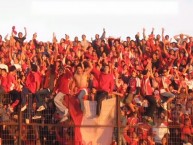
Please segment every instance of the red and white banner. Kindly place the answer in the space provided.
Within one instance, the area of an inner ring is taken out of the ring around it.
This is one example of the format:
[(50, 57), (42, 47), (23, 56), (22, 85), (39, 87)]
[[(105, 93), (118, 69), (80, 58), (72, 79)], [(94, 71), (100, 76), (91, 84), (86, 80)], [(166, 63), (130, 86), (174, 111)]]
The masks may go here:
[[(76, 127), (75, 130), (75, 145), (110, 145), (112, 142), (113, 136), (113, 132), (114, 128), (112, 127), (105, 127), (105, 124), (106, 125), (110, 126), (115, 124), (115, 114), (116, 98), (109, 99), (105, 100), (102, 102), (102, 106), (100, 116), (96, 116), (96, 106), (97, 102), (95, 101), (84, 101), (85, 109), (86, 111), (84, 116), (80, 110), (80, 106), (79, 101), (74, 96), (73, 98), (69, 99), (69, 109), (72, 117), (74, 121), (75, 125), (79, 126), (79, 125), (83, 127)], [(101, 126), (99, 125), (104, 126), (104, 127), (99, 127)], [(91, 127), (87, 126), (91, 125)]]

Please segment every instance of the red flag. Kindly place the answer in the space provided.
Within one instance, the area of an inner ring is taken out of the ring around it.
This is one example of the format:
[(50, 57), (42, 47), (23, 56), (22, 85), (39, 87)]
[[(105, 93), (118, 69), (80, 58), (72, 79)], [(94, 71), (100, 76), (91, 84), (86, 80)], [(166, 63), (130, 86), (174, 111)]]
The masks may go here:
[[(69, 109), (71, 116), (74, 122), (74, 125), (76, 126), (80, 126), (82, 121), (83, 115), (83, 114), (80, 108), (80, 104), (78, 99), (77, 96), (68, 96), (70, 97), (65, 97), (65, 102), (69, 103), (67, 105)], [(75, 145), (79, 145), (82, 144), (82, 136), (80, 131), (80, 127), (75, 127), (75, 139), (74, 138), (75, 142)]]

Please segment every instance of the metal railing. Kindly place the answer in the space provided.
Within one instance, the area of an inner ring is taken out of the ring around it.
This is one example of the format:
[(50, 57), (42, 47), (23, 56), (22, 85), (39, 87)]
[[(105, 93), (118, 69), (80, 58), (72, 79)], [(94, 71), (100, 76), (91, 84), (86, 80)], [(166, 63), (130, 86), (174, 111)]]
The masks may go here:
[[(106, 125), (91, 125), (87, 124), (83, 125), (75, 125), (71, 117), (68, 121), (63, 123), (59, 123), (57, 119), (57, 114), (56, 114), (53, 106), (53, 110), (49, 108), (49, 104), (54, 106), (53, 100), (48, 100), (51, 102), (47, 102), (48, 106), (46, 110), (41, 112), (41, 118), (36, 120), (31, 119), (29, 120), (26, 119), (27, 111), (21, 112), (21, 105), (18, 105), (15, 112), (10, 112), (8, 108), (12, 101), (10, 94), (5, 94), (2, 99), (0, 115), (1, 120), (0, 125), (0, 145), (74, 145), (76, 141), (75, 136), (75, 128), (108, 128), (110, 127), (114, 129), (112, 137), (112, 142), (115, 141), (117, 145), (129, 145), (129, 143), (124, 144), (123, 141), (124, 130), (126, 126), (124, 126), (119, 122), (121, 122), (120, 113), (120, 105), (119, 107), (120, 102), (119, 97), (116, 97), (116, 111), (115, 120), (114, 124)], [(182, 145), (181, 134), (181, 126), (172, 124), (166, 127), (169, 131), (168, 145)], [(133, 127), (136, 133), (139, 138), (139, 140), (143, 140), (143, 138), (140, 139), (140, 134), (142, 134), (139, 129), (139, 125), (134, 126), (128, 126)], [(130, 138), (131, 140), (134, 139), (133, 136), (128, 133), (126, 133)]]

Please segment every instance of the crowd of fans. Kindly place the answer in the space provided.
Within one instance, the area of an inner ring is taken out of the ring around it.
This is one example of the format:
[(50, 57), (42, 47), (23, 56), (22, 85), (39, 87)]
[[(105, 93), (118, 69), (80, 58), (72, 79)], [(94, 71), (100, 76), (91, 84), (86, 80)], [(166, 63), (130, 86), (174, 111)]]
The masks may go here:
[[(58, 39), (54, 33), (52, 42), (43, 42), (38, 39), (36, 32), (30, 41), (26, 41), (27, 33), (26, 27), (24, 36), (21, 31), (18, 34), (13, 26), (11, 37), (0, 38), (0, 109), (1, 121), (6, 121), (10, 120), (10, 115), (16, 118), (14, 114), (17, 110), (24, 112), (26, 124), (27, 123), (44, 118), (45, 123), (59, 123), (67, 121), (70, 114), (68, 109), (67, 102), (64, 102), (65, 97), (76, 95), (80, 103), (80, 110), (85, 114), (84, 98), (92, 101), (97, 101), (97, 110), (96, 114), (100, 115), (101, 104), (103, 100), (115, 96), (119, 96), (121, 100), (121, 122), (124, 127), (122, 131), (121, 140), (122, 144), (127, 144), (131, 145), (144, 144), (152, 145), (157, 144), (193, 144), (192, 138), (193, 132), (192, 126), (193, 116), (192, 108), (193, 94), (193, 38), (188, 35), (182, 34), (174, 36), (174, 39), (165, 34), (164, 28), (162, 28), (162, 34), (154, 35), (154, 28), (147, 37), (145, 28), (143, 30), (142, 39), (138, 32), (133, 40), (129, 36), (124, 40), (119, 38), (107, 37), (104, 29), (102, 35), (96, 34), (94, 40), (87, 40), (86, 35), (82, 35), (81, 41), (77, 36), (72, 41), (67, 33), (64, 38)], [(11, 103), (6, 103), (6, 95), (11, 95)], [(176, 128), (169, 129), (169, 125), (175, 125)], [(47, 116), (42, 114), (43, 111), (47, 111)]]

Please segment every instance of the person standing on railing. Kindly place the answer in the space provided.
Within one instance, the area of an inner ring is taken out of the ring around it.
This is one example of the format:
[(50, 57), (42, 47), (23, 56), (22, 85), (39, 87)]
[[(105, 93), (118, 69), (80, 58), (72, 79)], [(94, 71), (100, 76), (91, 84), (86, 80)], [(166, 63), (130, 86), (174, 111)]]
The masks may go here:
[(59, 78), (57, 80), (56, 85), (54, 89), (52, 94), (54, 94), (56, 91), (57, 93), (54, 99), (54, 102), (56, 106), (58, 112), (61, 118), (60, 122), (63, 122), (67, 120), (68, 118), (67, 116), (69, 111), (68, 110), (67, 105), (66, 107), (63, 103), (64, 101), (64, 97), (68, 97), (66, 96), (69, 95), (71, 90), (70, 89), (72, 81), (72, 75), (73, 77), (72, 73), (68, 67), (64, 67), (66, 68), (60, 68), (59, 71), (60, 75), (59, 73)]
[(25, 26), (24, 28), (25, 33), (23, 37), (23, 33), (21, 32), (18, 33), (18, 36), (16, 36), (15, 26), (13, 26), (12, 29), (12, 36), (15, 40), (17, 42), (21, 45), (19, 46), (22, 47), (25, 39), (26, 39), (27, 34), (27, 30)]
[(166, 100), (166, 101), (160, 105), (162, 106), (164, 110), (168, 110), (168, 104), (172, 102), (174, 100), (175, 96), (174, 94), (169, 91), (169, 86), (171, 83), (170, 75), (169, 74), (169, 70), (165, 69), (163, 69), (163, 74), (161, 78), (160, 90), (160, 94), (167, 99)]
[[(26, 77), (25, 86), (23, 88), (21, 93), (22, 101), (21, 103), (22, 105), (21, 111), (25, 111), (27, 108), (27, 104), (28, 106), (28, 115), (27, 113), (28, 118), (26, 119), (30, 119), (31, 115), (32, 107), (32, 103), (34, 96), (35, 98), (35, 93), (39, 90), (40, 86), (41, 79), (40, 74), (36, 71), (38, 71), (38, 69), (37, 65), (33, 64), (31, 64), (31, 69), (27, 75)], [(27, 103), (27, 99), (28, 97), (28, 101)]]
[(41, 111), (45, 109), (46, 108), (45, 101), (44, 102), (45, 98), (45, 97), (49, 97), (49, 94), (50, 96), (54, 88), (55, 78), (56, 80), (55, 65), (53, 64), (51, 64), (47, 70), (45, 74), (45, 78), (43, 86), (43, 88), (42, 88), (38, 91), (36, 93), (37, 107), (38, 107), (37, 111)]
[[(93, 68), (92, 63), (89, 61), (84, 61), (79, 65), (78, 65), (75, 73), (73, 79), (72, 89), (73, 91), (76, 86), (77, 88), (79, 92), (78, 91), (78, 96), (77, 96), (80, 102), (80, 107), (83, 113), (85, 113), (85, 109), (83, 100), (86, 94), (88, 97), (88, 81), (90, 73)], [(88, 67), (85, 68), (84, 63), (88, 63)]]
[(141, 88), (142, 92), (141, 90), (143, 96), (147, 101), (148, 99), (148, 107), (145, 113), (145, 116), (148, 121), (153, 122), (153, 118), (155, 109), (156, 109), (156, 105), (157, 105), (155, 97), (153, 95), (153, 90), (150, 82), (150, 78), (152, 75), (151, 71), (147, 70), (143, 70), (142, 75), (143, 73), (143, 76), (141, 84)]
[(125, 99), (125, 103), (128, 105), (132, 112), (136, 112), (136, 110), (135, 106), (132, 102), (135, 95), (139, 95), (140, 91), (141, 83), (139, 77), (137, 77), (137, 73), (135, 69), (131, 71), (133, 72), (132, 73), (130, 79), (129, 77), (128, 86), (128, 95)]
[[(47, 70), (45, 74), (45, 81), (44, 79), (43, 85), (41, 89), (37, 91), (35, 95), (37, 103), (37, 108), (38, 106), (37, 112), (40, 112), (46, 109), (47, 107), (45, 100), (46, 97), (51, 97), (54, 87), (56, 78), (55, 65), (56, 64), (51, 64)], [(34, 117), (31, 118), (33, 119), (37, 119), (41, 118), (41, 113), (37, 113)]]
[(12, 65), (9, 69), (9, 72), (7, 76), (7, 81), (8, 91), (11, 96), (11, 98), (12, 102), (13, 102), (9, 108), (10, 112), (14, 112), (15, 107), (19, 104), (21, 97), (21, 95), (19, 91), (18, 90), (19, 85), (17, 81), (17, 72), (16, 67)]
[(109, 94), (111, 94), (113, 92), (114, 86), (115, 81), (114, 83), (113, 73), (112, 75), (110, 72), (110, 68), (109, 64), (104, 64), (102, 70), (103, 71), (96, 70), (98, 69), (93, 69), (93, 72), (98, 81), (98, 86), (96, 96), (97, 106), (97, 110), (96, 114), (99, 116), (101, 112), (101, 108), (102, 102), (105, 98), (108, 98)]

